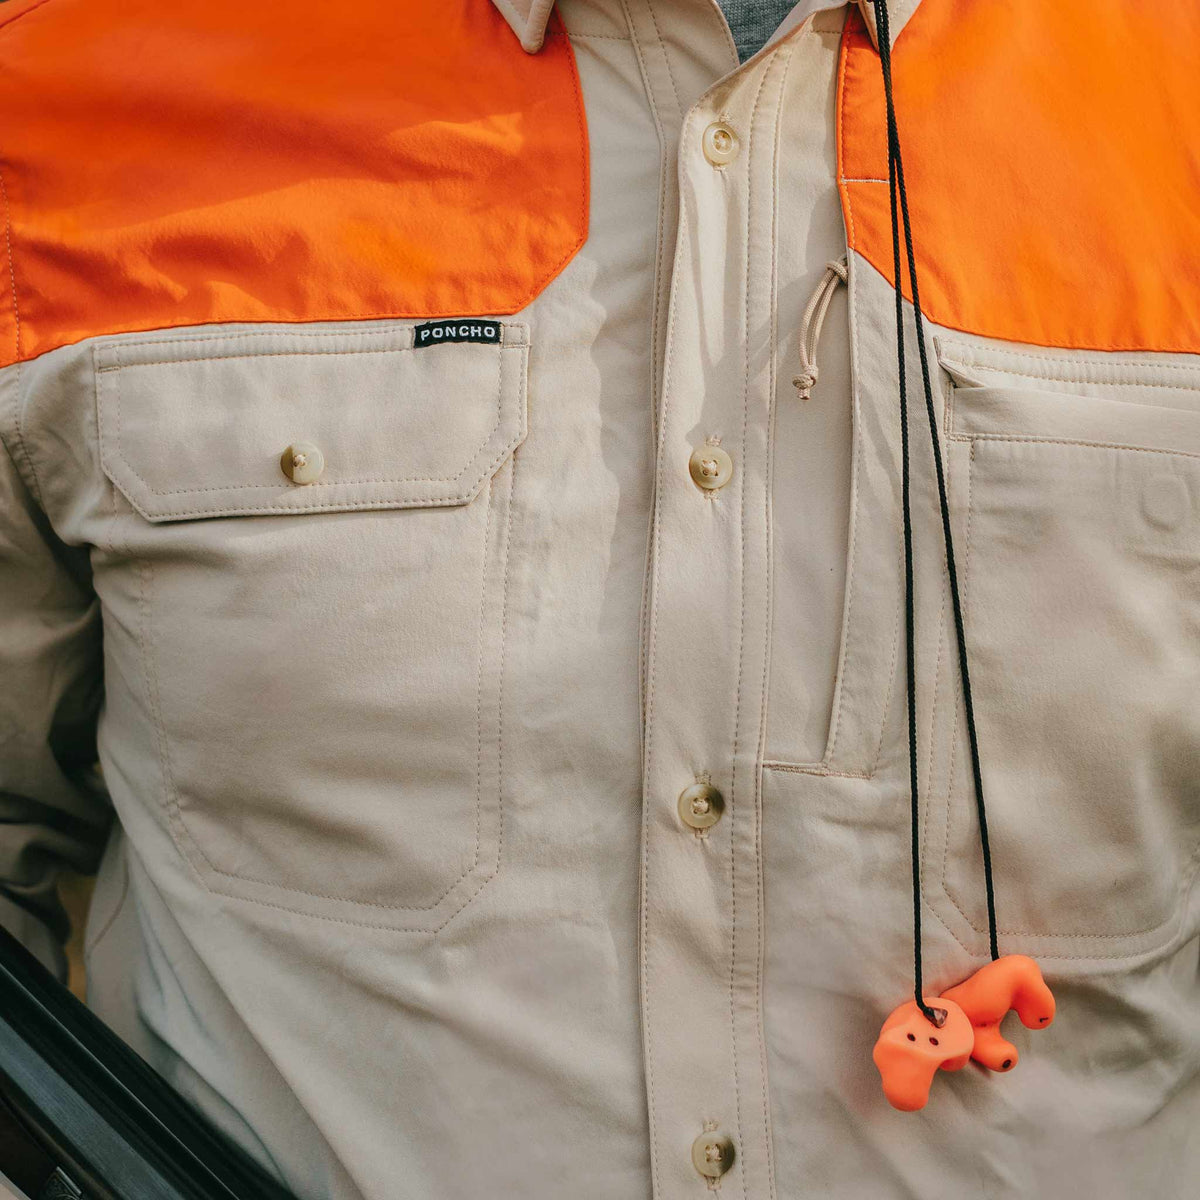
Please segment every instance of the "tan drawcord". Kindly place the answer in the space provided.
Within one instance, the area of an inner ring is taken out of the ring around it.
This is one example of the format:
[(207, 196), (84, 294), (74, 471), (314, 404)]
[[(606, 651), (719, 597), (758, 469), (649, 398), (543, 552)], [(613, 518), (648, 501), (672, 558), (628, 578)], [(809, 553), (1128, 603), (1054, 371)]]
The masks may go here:
[(819, 371), (816, 360), (817, 345), (828, 309), (838, 285), (847, 281), (847, 259), (843, 258), (829, 262), (803, 314), (801, 325), (800, 356), (800, 372), (792, 381), (801, 399), (808, 400), (819, 376)]

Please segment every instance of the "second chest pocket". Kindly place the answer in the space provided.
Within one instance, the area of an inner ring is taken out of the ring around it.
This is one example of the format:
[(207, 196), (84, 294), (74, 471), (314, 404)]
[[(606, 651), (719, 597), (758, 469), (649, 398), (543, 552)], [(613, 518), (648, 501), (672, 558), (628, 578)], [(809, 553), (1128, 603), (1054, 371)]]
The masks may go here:
[(177, 845), (210, 890), (318, 917), (427, 933), (442, 928), (501, 867), (504, 636), (516, 449), (526, 434), (527, 330), (522, 325), (494, 322), (501, 340), (413, 347), (414, 326), (390, 324), (303, 331), (276, 327), (179, 338), (117, 338), (98, 345), (95, 358), (102, 467), (129, 507), (119, 523), (131, 573), (137, 572), (149, 704), (157, 724), (166, 816)]
[[(1200, 850), (1200, 382), (1200, 367), (1094, 356), (1041, 356), (952, 342), (939, 342), (940, 362), (947, 376), (947, 444), (965, 571), (963, 595), (1004, 949), (1085, 959), (1122, 958), (1158, 947), (1179, 933)], [(982, 909), (982, 868), (960, 702), (943, 708), (952, 760), (945, 826), (928, 848), (941, 873), (944, 896), (979, 933), (987, 927)]]

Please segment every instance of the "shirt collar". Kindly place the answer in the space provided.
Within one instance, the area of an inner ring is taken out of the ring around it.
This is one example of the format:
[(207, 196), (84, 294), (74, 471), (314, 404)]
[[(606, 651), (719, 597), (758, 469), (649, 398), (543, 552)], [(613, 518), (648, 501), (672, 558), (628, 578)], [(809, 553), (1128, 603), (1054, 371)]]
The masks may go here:
[[(495, 6), (505, 18), (517, 36), (523, 48), (531, 54), (539, 51), (543, 44), (547, 24), (555, 0), (493, 0)], [(920, 0), (889, 0), (891, 40), (893, 44), (919, 4)], [(878, 44), (872, 0), (857, 0), (872, 38)], [(803, 2), (797, 5), (797, 10), (811, 10), (813, 5)], [(784, 25), (791, 21), (787, 18)]]

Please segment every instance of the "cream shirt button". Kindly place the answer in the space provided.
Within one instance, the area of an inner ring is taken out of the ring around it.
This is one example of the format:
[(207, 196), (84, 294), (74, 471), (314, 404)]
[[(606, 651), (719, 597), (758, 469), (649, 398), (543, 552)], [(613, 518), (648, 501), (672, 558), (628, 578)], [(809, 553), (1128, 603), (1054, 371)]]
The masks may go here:
[(281, 456), (280, 463), (283, 472), (294, 484), (306, 484), (314, 482), (322, 473), (325, 465), (322, 452), (315, 444), (308, 442), (296, 442), (287, 447)]
[(702, 145), (704, 154), (709, 163), (716, 167), (725, 166), (736, 158), (739, 148), (739, 139), (733, 128), (721, 120), (707, 126), (702, 136)]
[(678, 801), (678, 809), (681, 820), (688, 826), (697, 830), (708, 829), (720, 820), (724, 810), (724, 801), (720, 790), (707, 783), (697, 783), (684, 790), (680, 795)]
[(716, 491), (725, 486), (733, 476), (733, 463), (729, 454), (719, 446), (706, 444), (695, 450), (689, 461), (689, 470), (692, 478), (698, 487), (707, 491)]
[(728, 1136), (713, 1131), (702, 1133), (694, 1142), (692, 1148), (692, 1157), (693, 1163), (699, 1173), (706, 1178), (718, 1178), (727, 1172), (733, 1164), (735, 1153), (733, 1143)]

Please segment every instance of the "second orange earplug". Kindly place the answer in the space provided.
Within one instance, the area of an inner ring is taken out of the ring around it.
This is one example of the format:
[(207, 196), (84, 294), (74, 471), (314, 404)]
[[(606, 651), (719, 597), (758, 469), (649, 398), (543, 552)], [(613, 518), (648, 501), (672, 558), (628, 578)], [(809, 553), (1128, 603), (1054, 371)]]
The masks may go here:
[(946, 991), (944, 999), (954, 1001), (964, 1010), (974, 1029), (974, 1045), (970, 1057), (993, 1071), (1008, 1071), (1018, 1062), (1018, 1050), (1000, 1034), (1000, 1023), (1010, 1010), (1015, 1010), (1022, 1023), (1029, 1029), (1042, 1029), (1052, 1023), (1055, 1013), (1055, 1001), (1035, 961), (1025, 955), (1005, 955), (987, 964), (964, 982)]

